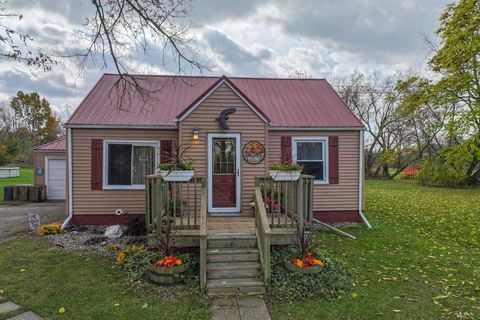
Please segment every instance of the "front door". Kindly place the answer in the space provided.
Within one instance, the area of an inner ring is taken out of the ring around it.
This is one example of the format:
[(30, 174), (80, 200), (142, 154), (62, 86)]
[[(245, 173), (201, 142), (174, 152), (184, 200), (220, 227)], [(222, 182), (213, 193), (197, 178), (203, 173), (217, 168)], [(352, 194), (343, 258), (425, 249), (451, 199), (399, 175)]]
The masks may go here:
[(209, 212), (218, 213), (231, 213), (240, 212), (240, 134), (221, 134), (213, 133), (208, 135), (208, 202)]

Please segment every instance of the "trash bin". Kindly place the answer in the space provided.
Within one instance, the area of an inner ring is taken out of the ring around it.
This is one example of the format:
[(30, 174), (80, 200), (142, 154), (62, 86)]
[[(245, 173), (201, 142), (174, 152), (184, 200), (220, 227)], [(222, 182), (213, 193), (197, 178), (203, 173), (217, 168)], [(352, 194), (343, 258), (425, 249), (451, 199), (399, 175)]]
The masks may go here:
[(4, 189), (4, 201), (12, 201), (13, 199), (14, 187), (12, 186), (5, 186)]

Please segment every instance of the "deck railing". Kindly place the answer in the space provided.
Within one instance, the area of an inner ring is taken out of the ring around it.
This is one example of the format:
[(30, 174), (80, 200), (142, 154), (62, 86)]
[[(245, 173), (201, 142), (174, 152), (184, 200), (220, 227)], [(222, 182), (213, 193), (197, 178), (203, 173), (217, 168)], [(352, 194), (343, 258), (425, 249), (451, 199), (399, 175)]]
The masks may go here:
[(171, 182), (163, 180), (160, 174), (154, 174), (146, 177), (146, 225), (149, 234), (153, 234), (160, 235), (165, 225), (171, 224), (174, 230), (187, 229), (201, 229), (201, 208), (206, 207), (206, 190), (205, 179), (202, 177), (193, 177), (189, 182)]
[(313, 220), (313, 200), (314, 176), (301, 175), (298, 181), (274, 181), (271, 176), (255, 177), (256, 185), (260, 190), (268, 218), (270, 228), (296, 228), (298, 224), (301, 227), (310, 226)]

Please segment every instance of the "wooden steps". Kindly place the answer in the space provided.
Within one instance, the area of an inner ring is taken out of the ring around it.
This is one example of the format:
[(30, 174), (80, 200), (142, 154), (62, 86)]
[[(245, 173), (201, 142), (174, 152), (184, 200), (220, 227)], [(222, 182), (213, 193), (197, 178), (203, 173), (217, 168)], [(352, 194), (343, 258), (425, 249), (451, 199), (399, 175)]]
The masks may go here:
[(261, 266), (256, 234), (249, 231), (232, 233), (219, 230), (210, 232), (207, 236), (207, 293), (212, 296), (233, 295), (257, 295), (265, 293), (264, 283), (260, 278)]

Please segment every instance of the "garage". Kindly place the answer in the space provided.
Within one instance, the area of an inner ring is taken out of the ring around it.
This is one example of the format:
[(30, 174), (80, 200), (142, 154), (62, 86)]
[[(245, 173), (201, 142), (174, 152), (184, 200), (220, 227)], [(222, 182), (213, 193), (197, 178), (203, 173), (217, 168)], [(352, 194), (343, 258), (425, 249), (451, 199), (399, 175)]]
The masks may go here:
[(62, 138), (38, 147), (34, 149), (35, 185), (39, 186), (41, 185), (45, 185), (47, 190), (47, 200), (66, 200), (66, 139)]
[(66, 162), (65, 158), (53, 158), (47, 156), (46, 163), (46, 177), (47, 195), (47, 199), (54, 200), (64, 200), (66, 195)]

